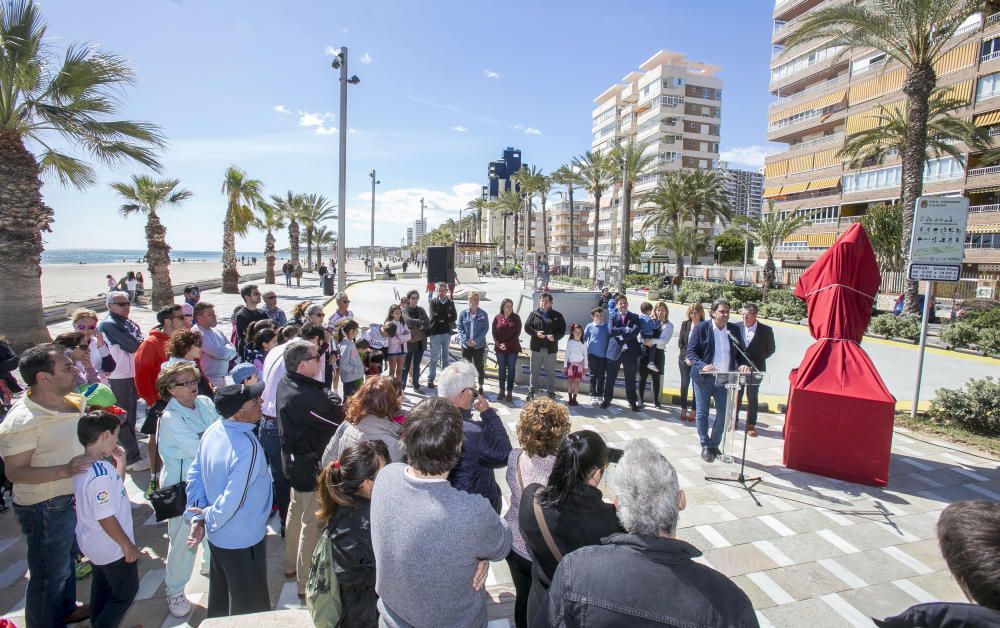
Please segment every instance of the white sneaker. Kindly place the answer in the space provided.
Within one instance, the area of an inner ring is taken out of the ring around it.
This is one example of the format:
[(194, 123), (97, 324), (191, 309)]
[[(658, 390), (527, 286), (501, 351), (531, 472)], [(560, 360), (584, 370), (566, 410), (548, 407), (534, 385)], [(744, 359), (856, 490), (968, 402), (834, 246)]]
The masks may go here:
[(191, 610), (191, 606), (190, 602), (183, 593), (181, 593), (176, 595), (167, 597), (167, 606), (170, 614), (178, 618), (187, 616)]
[(655, 364), (650, 363), (648, 364), (647, 365), (647, 371), (655, 373), (659, 373), (659, 371)]
[(595, 396), (591, 396), (590, 398), (590, 402), (591, 406), (595, 406), (599, 405), (599, 399)]
[(149, 470), (150, 466), (148, 460), (143, 458), (134, 463), (127, 465), (126, 469), (129, 471), (134, 471), (136, 472)]

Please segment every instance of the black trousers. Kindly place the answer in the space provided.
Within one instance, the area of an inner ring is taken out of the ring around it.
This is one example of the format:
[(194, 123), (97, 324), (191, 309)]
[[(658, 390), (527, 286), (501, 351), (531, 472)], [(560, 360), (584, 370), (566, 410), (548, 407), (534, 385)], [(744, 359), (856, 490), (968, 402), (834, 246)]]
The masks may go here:
[(689, 386), (691, 389), (691, 407), (693, 413), (697, 410), (697, 406), (693, 386), (691, 386), (691, 377), (690, 375), (692, 367), (686, 364), (683, 360), (678, 360), (681, 382), (680, 387), (681, 407), (681, 411), (686, 412), (688, 405), (688, 394)]
[(482, 390), (485, 379), (485, 354), (486, 348), (476, 348), (462, 347), (462, 358), (473, 363), (478, 373), (478, 380), (480, 392)]
[(655, 404), (659, 406), (661, 395), (662, 387), (661, 383), (665, 365), (665, 354), (663, 350), (658, 348), (647, 348), (654, 353), (653, 358), (655, 366), (658, 368), (659, 372), (652, 372), (648, 370), (648, 366), (645, 358), (640, 362), (639, 369), (640, 376), (639, 391), (639, 398), (644, 401), (645, 389), (647, 380), (651, 375), (652, 379), (652, 398)]
[(640, 356), (633, 352), (625, 351), (618, 360), (607, 360), (604, 401), (610, 403), (613, 398), (615, 384), (620, 366), (624, 371), (626, 397), (630, 405), (636, 405), (638, 401), (636, 388), (637, 384), (638, 361)]
[(407, 352), (405, 356), (402, 374), (402, 382), (405, 386), (408, 375), (412, 370), (412, 385), (415, 387), (419, 386), (419, 378), (421, 370), (421, 363), (423, 355), (425, 351), (425, 341), (423, 340), (413, 343), (407, 343)]
[(531, 572), (532, 562), (511, 550), (507, 556), (506, 561), (510, 571), (515, 590), (515, 599), (514, 616), (516, 628), (527, 628), (527, 605), (532, 583), (532, 577)]
[(271, 610), (267, 581), (265, 539), (250, 548), (232, 549), (219, 548), (209, 542), (211, 558), (207, 617), (221, 617), (267, 611)]
[(590, 395), (593, 397), (603, 398), (605, 386), (606, 368), (607, 360), (603, 357), (593, 354), (588, 353), (588, 369), (590, 373)]
[(105, 565), (93, 565), (93, 577), (89, 602), (91, 610), (91, 623), (94, 628), (117, 628), (122, 622), (133, 602), (139, 587), (138, 562), (128, 563), (123, 558)]
[(748, 403), (747, 418), (747, 423), (748, 427), (756, 425), (757, 419), (759, 400), (758, 401), (759, 386), (755, 385), (746, 385), (739, 388), (737, 398), (736, 418), (738, 421), (740, 409), (745, 391), (747, 396)]

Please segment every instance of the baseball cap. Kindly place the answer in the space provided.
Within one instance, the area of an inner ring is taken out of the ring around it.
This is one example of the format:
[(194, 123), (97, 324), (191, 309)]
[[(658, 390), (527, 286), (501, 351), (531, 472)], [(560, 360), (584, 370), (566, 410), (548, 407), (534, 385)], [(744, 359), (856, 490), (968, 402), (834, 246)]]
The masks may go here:
[(253, 364), (244, 362), (245, 363), (240, 363), (234, 366), (230, 373), (233, 379), (234, 384), (240, 384), (253, 375), (257, 374), (257, 369)]
[(193, 316), (194, 307), (186, 302), (181, 305), (181, 310), (184, 316)]
[(215, 396), (214, 401), (216, 409), (223, 417), (230, 417), (239, 411), (248, 400), (261, 397), (265, 386), (263, 382), (251, 385), (237, 384), (225, 386), (217, 390)]

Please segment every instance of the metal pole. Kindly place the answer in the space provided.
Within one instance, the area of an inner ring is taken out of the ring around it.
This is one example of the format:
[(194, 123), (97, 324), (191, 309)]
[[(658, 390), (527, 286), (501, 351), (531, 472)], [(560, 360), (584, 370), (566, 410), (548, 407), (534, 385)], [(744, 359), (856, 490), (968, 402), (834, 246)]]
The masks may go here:
[(749, 239), (747, 236), (745, 239), (744, 255), (743, 268), (743, 281), (746, 282), (747, 278), (748, 253)]
[(421, 198), (420, 201), (421, 206), (420, 221), (421, 233), (419, 250), (421, 250), (421, 254), (423, 254), (424, 240), (426, 233), (426, 226), (424, 220), (424, 198)]
[(570, 182), (568, 186), (569, 206), (569, 224), (570, 230), (569, 234), (570, 238), (570, 249), (569, 274), (572, 278), (574, 275), (574, 210), (573, 186)]
[(926, 345), (926, 340), (932, 296), (933, 284), (929, 281), (925, 283), (925, 296), (921, 326), (916, 381), (911, 412), (911, 418), (916, 418), (921, 384), (923, 363)]
[(348, 56), (348, 50), (346, 46), (341, 46), (340, 51), (341, 60), (340, 67), (340, 111), (338, 132), (339, 138), (338, 217), (337, 280), (337, 292), (343, 292), (346, 288), (346, 171), (347, 137), (348, 132), (347, 121)]
[(374, 280), (374, 244), (375, 222), (375, 197), (376, 175), (375, 169), (371, 169), (370, 175), (372, 182), (371, 214), (370, 250), (371, 248), (372, 261), (370, 275), (371, 273), (371, 279)]

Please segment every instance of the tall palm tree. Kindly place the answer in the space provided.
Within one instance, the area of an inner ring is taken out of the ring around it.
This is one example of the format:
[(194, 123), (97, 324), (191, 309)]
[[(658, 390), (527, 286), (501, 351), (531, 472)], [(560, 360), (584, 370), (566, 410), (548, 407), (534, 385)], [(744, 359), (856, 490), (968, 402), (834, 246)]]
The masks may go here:
[(514, 215), (515, 221), (513, 236), (514, 258), (517, 261), (518, 230), (517, 227), (517, 219), (522, 207), (520, 196), (516, 192), (510, 191), (502, 191), (496, 199), (491, 201), (494, 211), (499, 212), (503, 218), (503, 257), (506, 263), (507, 255), (506, 242), (507, 218)]
[(333, 218), (335, 206), (324, 196), (315, 194), (309, 194), (302, 197), (301, 211), (299, 218), (306, 231), (307, 257), (307, 270), (312, 271), (312, 250), (315, 230), (324, 222)]
[(628, 273), (631, 261), (631, 255), (629, 243), (631, 239), (632, 205), (633, 189), (640, 177), (648, 171), (656, 162), (658, 157), (655, 152), (647, 154), (646, 150), (652, 142), (638, 142), (632, 137), (625, 143), (618, 142), (613, 147), (609, 155), (610, 167), (612, 171), (615, 183), (622, 185), (623, 195), (620, 246), (619, 247), (621, 277)]
[(674, 285), (680, 286), (684, 276), (684, 255), (694, 255), (703, 250), (707, 244), (707, 237), (692, 227), (670, 225), (663, 235), (653, 239), (653, 243), (655, 247), (664, 249), (673, 252), (675, 258), (674, 279)]
[(488, 210), (489, 205), (489, 201), (481, 197), (476, 197), (469, 201), (466, 208), (475, 211), (476, 229), (476, 233), (477, 241), (482, 241), (482, 218), (484, 210)]
[(316, 258), (317, 268), (322, 265), (322, 251), (325, 246), (330, 246), (334, 243), (335, 239), (334, 233), (324, 225), (317, 226), (313, 234), (313, 240), (316, 246)]
[(274, 231), (285, 228), (284, 217), (282, 211), (272, 203), (261, 201), (256, 205), (257, 213), (254, 223), (255, 227), (266, 232), (264, 255), (266, 264), (265, 284), (276, 284), (274, 267), (276, 255)]
[[(974, 30), (961, 39), (953, 37), (968, 17), (982, 11), (987, 4), (982, 0), (869, 0), (865, 2), (841, 3), (810, 13), (785, 44), (789, 47), (809, 41), (826, 40), (826, 47), (842, 46), (841, 55), (862, 50), (875, 50), (898, 62), (905, 72), (902, 90), (906, 98), (905, 114), (908, 124), (908, 135), (901, 154), (902, 197), (904, 217), (903, 242), (908, 246), (912, 231), (915, 202), (922, 192), (930, 113), (930, 99), (937, 82), (935, 63), (964, 39), (979, 35)], [(904, 289), (906, 311), (916, 313), (918, 302), (918, 282), (907, 282)]]
[(277, 195), (271, 195), (271, 203), (287, 222), (289, 243), (290, 261), (293, 265), (299, 263), (300, 228), (299, 221), (303, 205), (303, 196), (289, 190), (284, 197)]
[(692, 183), (693, 170), (680, 170), (666, 173), (653, 189), (643, 196), (642, 202), (653, 207), (645, 216), (643, 226), (644, 230), (652, 228), (658, 232), (665, 232), (669, 226), (676, 230), (686, 221), (693, 220), (697, 211)]
[(235, 248), (235, 236), (246, 234), (254, 219), (253, 209), (262, 199), (263, 184), (260, 180), (248, 178), (246, 172), (232, 164), (226, 171), (221, 191), (227, 197), (227, 205), (224, 223), (222, 255), (223, 266), (222, 279), (222, 293), (236, 294), (238, 289), (239, 274), (236, 267)]
[(511, 178), (518, 186), (524, 198), (525, 250), (532, 251), (532, 199), (535, 194), (540, 194), (545, 183), (546, 178), (542, 171), (536, 166), (523, 165), (521, 169), (514, 173)]
[[(119, 166), (134, 162), (158, 170), (160, 166), (156, 153), (165, 144), (159, 128), (148, 123), (112, 119), (120, 112), (122, 91), (133, 84), (135, 75), (124, 59), (97, 46), (70, 44), (62, 60), (55, 58), (46, 35), (47, 27), (35, 3), (27, 0), (4, 0), (0, 5), (0, 251), (0, 328), (16, 350), (51, 339), (44, 321), (41, 287), (42, 233), (48, 231), (54, 212), (42, 199), (42, 176), (54, 177), (63, 185), (84, 189), (96, 183), (96, 173), (89, 164), (62, 151), (62, 145), (82, 149), (103, 165)], [(52, 143), (58, 135), (61, 146)], [(39, 148), (33, 153), (28, 144)]]
[(739, 216), (734, 220), (734, 225), (747, 237), (757, 245), (763, 248), (767, 257), (764, 269), (763, 301), (767, 299), (767, 292), (775, 286), (776, 270), (773, 257), (775, 249), (798, 228), (804, 223), (806, 217), (793, 213), (783, 214), (774, 210), (774, 200), (768, 200), (768, 211), (760, 217), (753, 217)]
[(188, 199), (193, 195), (190, 191), (176, 188), (180, 183), (178, 179), (155, 180), (146, 175), (133, 175), (131, 182), (112, 182), (111, 187), (127, 201), (119, 210), (122, 216), (126, 218), (133, 214), (146, 214), (145, 230), (147, 245), (146, 258), (152, 281), (151, 307), (155, 311), (174, 302), (173, 290), (169, 271), (171, 247), (166, 243), (166, 229), (159, 219), (158, 210), (170, 206), (175, 206)]
[(592, 254), (593, 255), (591, 280), (596, 282), (598, 265), (598, 239), (600, 228), (600, 206), (603, 195), (613, 183), (613, 175), (606, 156), (598, 152), (589, 151), (573, 159), (572, 163), (575, 173), (577, 184), (587, 191), (594, 200), (594, 226)]
[(732, 218), (729, 198), (726, 192), (726, 183), (724, 174), (717, 170), (699, 169), (688, 170), (687, 175), (689, 192), (692, 196), (693, 215), (694, 227), (697, 229), (702, 218), (710, 225), (718, 220), (725, 226)]
[(578, 185), (578, 179), (573, 167), (572, 163), (564, 163), (552, 173), (551, 179), (554, 184), (566, 186), (569, 205), (569, 247), (570, 251), (569, 260), (569, 272), (570, 276), (574, 276), (574, 258), (575, 254), (574, 231), (575, 215), (574, 198), (573, 194), (575, 185)]

